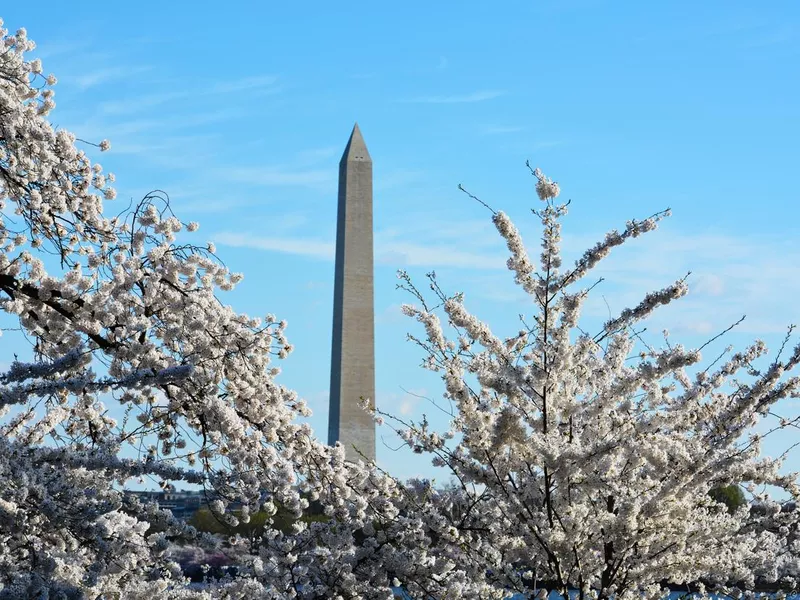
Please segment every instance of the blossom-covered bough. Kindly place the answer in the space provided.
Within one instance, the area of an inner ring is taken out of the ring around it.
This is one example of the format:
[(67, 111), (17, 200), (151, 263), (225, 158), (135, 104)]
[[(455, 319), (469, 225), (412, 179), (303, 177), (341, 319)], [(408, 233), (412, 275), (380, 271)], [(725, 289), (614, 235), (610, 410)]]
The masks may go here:
[[(54, 106), (55, 76), (43, 77), (40, 60), (25, 57), (35, 47), (22, 28), (12, 35), (0, 31), (0, 312), (15, 354), (30, 352), (0, 375), (0, 598), (66, 597), (71, 598), (391, 598), (396, 579), (438, 598), (460, 579), (441, 576), (447, 566), (433, 558), (425, 523), (415, 511), (425, 497), (369, 465), (345, 463), (344, 449), (318, 443), (308, 425), (295, 418), (309, 414), (304, 402), (275, 381), (274, 357), (284, 358), (292, 349), (284, 337), (285, 324), (269, 315), (261, 321), (236, 312), (216, 299), (216, 292), (230, 289), (242, 278), (219, 263), (213, 246), (186, 242), (198, 225), (183, 223), (171, 212), (166, 194), (155, 192), (113, 217), (103, 203), (115, 199), (114, 178), (91, 160), (73, 134), (53, 127), (46, 118)], [(122, 493), (125, 486), (146, 480), (168, 490), (179, 484), (199, 486), (208, 493), (209, 508), (218, 519), (232, 526), (258, 512), (273, 514), (278, 506), (298, 518), (312, 501), (323, 505), (327, 519), (308, 526), (300, 519), (288, 533), (269, 525), (258, 549), (236, 536), (224, 543), (237, 564), (237, 573), (193, 587), (170, 556), (174, 547), (206, 547), (220, 543), (162, 509)]]
[[(4, 417), (0, 432), (0, 596), (32, 597), (46, 589), (71, 595), (141, 586), (153, 592), (147, 580), (170, 579), (175, 573), (157, 560), (168, 538), (198, 538), (197, 533), (164, 512), (126, 499), (113, 484), (147, 476), (167, 488), (180, 481), (212, 488), (221, 498), (216, 504), (222, 513), (226, 499), (235, 499), (254, 509), (266, 489), (291, 507), (300, 501), (285, 472), (291, 469), (276, 448), (278, 441), (304, 432), (290, 420), (306, 409), (294, 394), (275, 384), (268, 366), (271, 354), (288, 352), (281, 322), (252, 320), (222, 305), (214, 296), (215, 288), (229, 289), (239, 280), (215, 259), (213, 250), (175, 242), (184, 226), (153, 193), (119, 217), (109, 218), (103, 214), (103, 199), (114, 200), (113, 179), (76, 147), (75, 135), (52, 127), (46, 118), (53, 106), (54, 76), (42, 78), (40, 61), (24, 59), (33, 46), (22, 28), (12, 36), (3, 31), (0, 52), (0, 308), (14, 317), (33, 348), (34, 363), (15, 362), (0, 379), (0, 404)], [(259, 473), (273, 485), (243, 475), (261, 462), (270, 466)], [(120, 405), (121, 420), (110, 417), (108, 402)], [(154, 523), (164, 531), (153, 534)]]
[[(528, 254), (517, 229), (505, 213), (493, 211), (493, 221), (511, 253), (507, 263), (516, 283), (531, 297), (534, 312), (517, 335), (502, 339), (467, 309), (463, 295), (447, 296), (429, 273), (432, 301), (401, 271), (401, 287), (411, 292), (417, 301), (403, 310), (424, 325), (424, 337), (409, 336), (425, 350), (425, 367), (441, 374), (446, 397), (454, 408), (449, 431), (434, 431), (427, 422), (396, 421), (398, 432), (416, 452), (432, 454), (433, 463), (448, 470), (456, 483), (450, 490), (430, 493), (430, 503), (438, 504), (439, 534), (458, 556), (457, 564), (474, 574), (481, 573), (496, 587), (533, 596), (545, 589), (590, 598), (658, 598), (677, 585), (699, 590), (713, 584), (720, 593), (734, 588), (752, 589), (756, 582), (792, 588), (797, 574), (797, 515), (781, 512), (778, 503), (764, 502), (758, 511), (745, 507), (732, 514), (708, 496), (712, 488), (736, 483), (753, 490), (775, 485), (796, 500), (799, 492), (796, 475), (780, 474), (781, 460), (760, 457), (760, 437), (752, 428), (783, 398), (799, 396), (800, 377), (787, 375), (800, 363), (800, 344), (783, 357), (786, 342), (767, 369), (757, 371), (752, 364), (768, 352), (762, 341), (730, 356), (731, 349), (702, 369), (700, 351), (669, 344), (634, 353), (639, 333), (632, 327), (659, 307), (681, 298), (688, 290), (684, 277), (609, 320), (593, 336), (579, 326), (580, 309), (594, 283), (580, 287), (597, 263), (626, 240), (654, 230), (668, 210), (641, 221), (629, 221), (622, 232), (612, 231), (568, 269), (562, 269), (560, 223), (569, 203), (558, 204), (559, 187), (537, 169), (533, 173), (543, 209), (533, 211), (542, 223), (542, 251), (537, 265)], [(797, 420), (783, 419), (778, 428), (797, 426)]]

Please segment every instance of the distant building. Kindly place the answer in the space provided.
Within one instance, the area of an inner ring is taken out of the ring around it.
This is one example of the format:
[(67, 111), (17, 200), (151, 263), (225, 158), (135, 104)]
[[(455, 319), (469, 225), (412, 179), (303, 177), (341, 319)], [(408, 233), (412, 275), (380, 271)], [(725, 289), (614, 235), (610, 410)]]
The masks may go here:
[(156, 502), (162, 508), (169, 509), (175, 517), (187, 520), (199, 509), (207, 504), (209, 498), (204, 491), (176, 491), (172, 492), (156, 491), (140, 491), (130, 490), (124, 492), (126, 496), (137, 497), (142, 503), (151, 503)]

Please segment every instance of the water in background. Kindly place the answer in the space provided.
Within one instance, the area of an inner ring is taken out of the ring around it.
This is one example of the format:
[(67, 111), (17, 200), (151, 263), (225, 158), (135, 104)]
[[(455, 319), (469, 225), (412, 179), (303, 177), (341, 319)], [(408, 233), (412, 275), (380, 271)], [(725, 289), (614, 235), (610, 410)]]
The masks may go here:
[[(392, 588), (395, 596), (404, 600), (415, 600), (400, 588)], [(686, 592), (674, 591), (666, 598), (669, 600), (677, 600), (685, 596)], [(547, 600), (561, 600), (561, 595), (554, 591), (551, 591)], [(772, 598), (773, 594), (767, 593), (759, 593), (756, 597), (766, 600)], [(786, 600), (800, 600), (800, 594), (791, 594), (786, 596)], [(517, 594), (511, 597), (511, 600), (524, 600), (525, 597), (521, 594)], [(722, 600), (729, 600), (729, 598), (718, 596), (710, 593), (709, 598), (719, 598)], [(577, 590), (570, 593), (570, 598), (577, 598), (578, 594)]]

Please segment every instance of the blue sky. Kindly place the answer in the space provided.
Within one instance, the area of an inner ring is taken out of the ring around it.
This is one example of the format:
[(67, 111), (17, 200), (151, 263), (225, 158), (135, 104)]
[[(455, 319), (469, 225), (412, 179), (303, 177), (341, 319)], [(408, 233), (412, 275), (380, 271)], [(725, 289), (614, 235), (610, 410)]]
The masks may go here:
[[(646, 339), (656, 344), (662, 327), (669, 326), (673, 340), (696, 346), (747, 313), (747, 320), (726, 341), (741, 347), (758, 336), (777, 349), (787, 324), (800, 321), (800, 253), (796, 179), (800, 125), (800, 6), (795, 2), (661, 2), (559, 1), (427, 3), (329, 2), (282, 3), (232, 2), (50, 2), (4, 6), (6, 27), (26, 26), (47, 72), (58, 76), (53, 122), (88, 140), (111, 139), (112, 150), (96, 159), (118, 176), (116, 209), (156, 188), (168, 191), (178, 217), (202, 223), (195, 240), (213, 240), (230, 269), (245, 273), (244, 283), (223, 299), (245, 313), (285, 317), (295, 352), (282, 365), (281, 381), (306, 397), (315, 413), (311, 423), (322, 436), (326, 432), (336, 203), (337, 164), (354, 121), (358, 120), (375, 164), (377, 399), (381, 408), (413, 418), (426, 412), (440, 424), (436, 408), (403, 390), (439, 399), (443, 386), (417, 366), (423, 356), (404, 336), (415, 324), (398, 313), (407, 296), (396, 289), (395, 269), (403, 268), (419, 279), (435, 268), (446, 291), (465, 291), (468, 306), (504, 333), (515, 332), (517, 314), (532, 310), (505, 270), (504, 244), (492, 227), (488, 212), (456, 190), (458, 183), (516, 219), (536, 255), (538, 228), (528, 209), (538, 205), (525, 159), (561, 182), (564, 197), (573, 199), (563, 232), (567, 265), (610, 229), (670, 206), (675, 213), (660, 229), (612, 255), (596, 273), (607, 278), (585, 310), (588, 328), (692, 270), (690, 296), (656, 315)], [(398, 476), (435, 473), (425, 460), (392, 448), (400, 445), (390, 431), (379, 430), (378, 460)], [(768, 451), (787, 446), (787, 436), (767, 445)], [(786, 403), (784, 413), (798, 414), (800, 404)], [(800, 470), (800, 454), (795, 453), (789, 466)], [(5, 343), (0, 359), (14, 351)]]

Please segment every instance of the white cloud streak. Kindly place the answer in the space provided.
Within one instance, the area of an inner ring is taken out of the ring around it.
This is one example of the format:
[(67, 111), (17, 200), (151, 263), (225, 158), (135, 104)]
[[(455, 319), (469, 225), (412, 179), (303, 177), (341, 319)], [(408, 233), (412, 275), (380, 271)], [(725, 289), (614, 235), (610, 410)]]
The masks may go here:
[[(788, 324), (799, 320), (796, 298), (800, 296), (800, 252), (788, 242), (780, 244), (764, 239), (712, 233), (679, 234), (663, 228), (615, 250), (595, 268), (583, 283), (586, 287), (602, 276), (605, 281), (592, 292), (583, 312), (586, 317), (602, 320), (640, 302), (646, 293), (662, 288), (691, 271), (689, 296), (655, 313), (652, 326), (666, 326), (677, 332), (704, 334), (720, 331), (744, 314), (749, 315), (736, 332), (763, 335), (783, 332)], [(429, 223), (424, 227), (411, 225), (375, 232), (375, 263), (394, 267), (451, 268), (470, 274), (456, 282), (465, 285), (467, 292), (501, 304), (524, 301), (524, 297), (514, 285), (506, 269), (506, 251), (497, 233), (473, 223)], [(335, 242), (308, 238), (276, 238), (228, 232), (216, 238), (219, 243), (314, 257), (325, 260), (334, 260)], [(564, 271), (568, 270), (583, 251), (595, 241), (594, 237), (565, 235), (563, 244), (565, 251)], [(529, 248), (536, 248), (536, 238), (529, 238)]]
[(140, 73), (151, 70), (152, 66), (117, 66), (113, 67), (102, 68), (87, 72), (79, 75), (65, 76), (63, 81), (73, 84), (82, 90), (85, 90), (103, 83), (128, 77), (134, 74)]
[(272, 75), (258, 75), (248, 77), (218, 82), (213, 85), (210, 90), (211, 93), (228, 93), (254, 90), (272, 86), (277, 82), (278, 78)]
[(235, 247), (241, 247), (308, 257), (327, 260), (332, 259), (335, 254), (335, 244), (331, 242), (297, 238), (287, 238), (258, 236), (246, 233), (222, 232), (214, 236), (214, 241), (219, 244)]
[[(379, 232), (375, 236), (375, 257), (378, 264), (402, 267), (445, 267), (462, 269), (505, 269), (504, 258), (500, 253), (493, 255), (440, 243), (422, 243), (388, 238)], [(312, 257), (325, 260), (333, 260), (335, 256), (335, 242), (311, 238), (292, 238), (276, 237), (226, 231), (215, 236), (215, 242), (224, 245)]]
[(100, 110), (103, 114), (112, 115), (122, 115), (140, 112), (165, 104), (179, 100), (195, 98), (206, 96), (231, 94), (243, 92), (278, 93), (282, 88), (275, 86), (279, 79), (273, 75), (258, 75), (224, 81), (208, 82), (201, 86), (195, 86), (179, 85), (174, 88), (152, 92), (135, 97), (100, 104)]
[(497, 98), (506, 94), (506, 91), (494, 90), (487, 90), (485, 91), (479, 91), (460, 95), (428, 96), (419, 97), (403, 100), (403, 102), (414, 103), (441, 104), (472, 103), (485, 101)]
[(524, 128), (517, 126), (488, 126), (483, 128), (483, 133), (489, 135), (508, 134), (521, 132)]
[(289, 186), (320, 187), (328, 188), (335, 183), (336, 169), (300, 169), (296, 170), (287, 168), (269, 167), (263, 168), (255, 167), (221, 168), (219, 174), (231, 181), (262, 186)]

